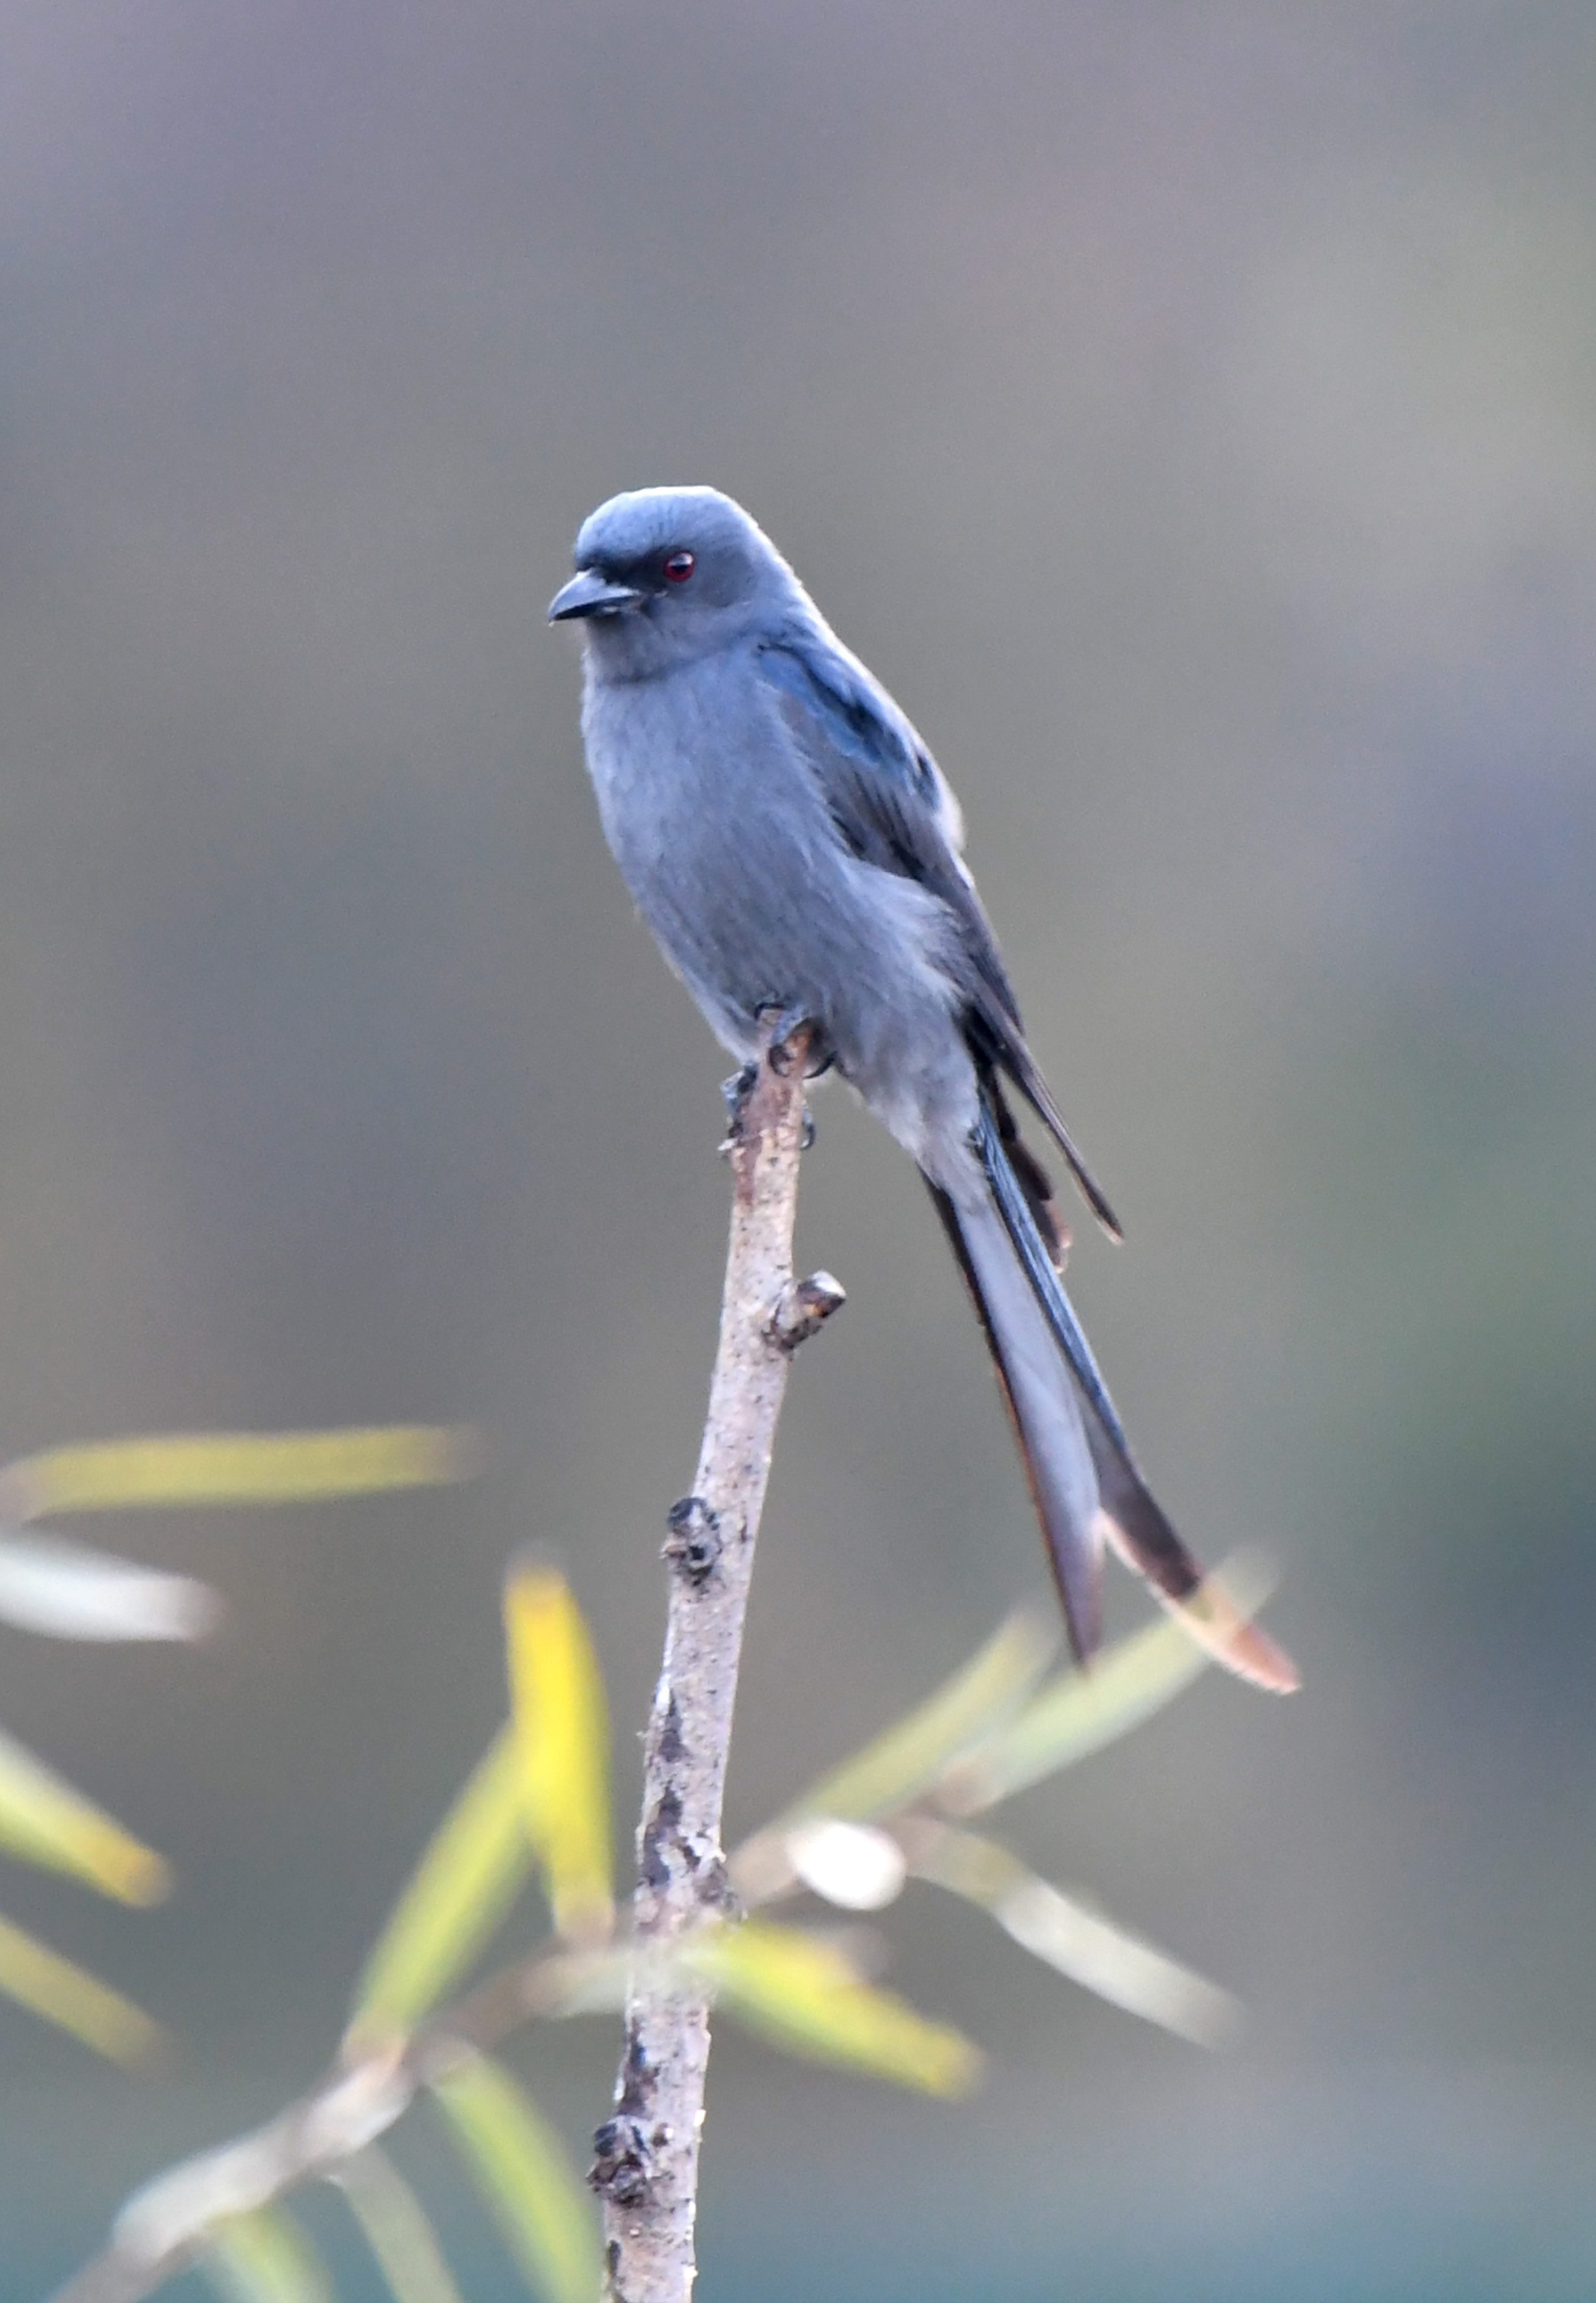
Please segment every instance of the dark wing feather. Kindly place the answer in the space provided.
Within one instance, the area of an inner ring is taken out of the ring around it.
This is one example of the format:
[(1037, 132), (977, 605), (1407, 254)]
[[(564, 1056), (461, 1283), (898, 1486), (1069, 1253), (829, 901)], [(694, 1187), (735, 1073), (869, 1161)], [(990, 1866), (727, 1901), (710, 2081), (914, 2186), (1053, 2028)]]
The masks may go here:
[(1053, 1094), (1028, 1048), (1015, 996), (984, 907), (959, 851), (962, 834), (956, 803), (935, 763), (910, 724), (862, 668), (835, 645), (796, 632), (763, 647), (760, 660), (801, 749), (814, 769), (837, 830), (854, 855), (880, 869), (915, 880), (945, 902), (957, 923), (969, 973), (968, 1035), (979, 1064), (1005, 1073), (1052, 1133), (1088, 1205), (1111, 1236), (1121, 1237), (1121, 1227), (1070, 1135)]

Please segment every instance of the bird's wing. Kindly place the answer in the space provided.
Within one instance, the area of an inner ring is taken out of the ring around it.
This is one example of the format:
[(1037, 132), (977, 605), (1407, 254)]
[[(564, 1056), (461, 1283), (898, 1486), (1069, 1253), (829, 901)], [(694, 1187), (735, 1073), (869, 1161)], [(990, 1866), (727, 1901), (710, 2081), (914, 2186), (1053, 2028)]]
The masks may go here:
[(962, 855), (962, 824), (953, 793), (916, 731), (861, 663), (828, 636), (793, 630), (763, 645), (759, 659), (793, 735), (816, 777), (839, 834), (854, 855), (877, 868), (915, 880), (945, 902), (955, 920), (968, 974), (969, 1031), (977, 1059), (1007, 1073), (1053, 1135), (1087, 1202), (1108, 1233), (1118, 1238), (1121, 1231), (1107, 1199), (1088, 1169), (1026, 1042), (1017, 1002), (989, 921)]

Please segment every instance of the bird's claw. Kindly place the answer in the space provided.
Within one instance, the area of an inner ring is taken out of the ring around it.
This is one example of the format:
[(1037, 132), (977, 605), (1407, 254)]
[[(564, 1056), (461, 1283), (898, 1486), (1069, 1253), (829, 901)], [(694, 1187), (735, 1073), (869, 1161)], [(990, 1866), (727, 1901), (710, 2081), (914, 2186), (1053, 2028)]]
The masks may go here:
[(757, 1018), (766, 1036), (767, 1056), (773, 1071), (782, 1077), (789, 1076), (796, 1060), (795, 1044), (802, 1035), (807, 1041), (802, 1060), (804, 1077), (818, 1077), (829, 1068), (835, 1058), (818, 1018), (802, 1003), (785, 1008), (773, 1000), (760, 1008)]
[(751, 1061), (721, 1083), (720, 1092), (727, 1109), (730, 1126), (735, 1132), (744, 1107), (757, 1083), (758, 1065)]

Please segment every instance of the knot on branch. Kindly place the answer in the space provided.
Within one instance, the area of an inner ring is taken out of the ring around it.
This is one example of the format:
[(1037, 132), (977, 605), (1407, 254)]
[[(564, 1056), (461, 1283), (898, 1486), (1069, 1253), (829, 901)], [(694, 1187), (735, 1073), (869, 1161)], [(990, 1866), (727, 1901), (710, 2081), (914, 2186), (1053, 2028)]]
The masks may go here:
[(727, 1860), (717, 1847), (701, 1855), (696, 1872), (695, 1883), (700, 1907), (706, 1912), (728, 1922), (740, 1921), (745, 1914), (743, 1902), (732, 1883)]
[(768, 1337), (783, 1352), (790, 1354), (821, 1328), (845, 1301), (845, 1291), (835, 1277), (823, 1270), (802, 1280), (788, 1281), (780, 1294), (767, 1326)]
[[(681, 1905), (680, 1890), (688, 1889), (692, 1904), (720, 1915), (729, 1915), (738, 1910), (724, 1855), (715, 1836), (683, 1829), (683, 1793), (673, 1775), (650, 1810), (639, 1836), (641, 1885), (655, 1897)], [(644, 1933), (657, 1931), (644, 1920)]]
[(625, 2208), (637, 2206), (646, 2197), (659, 2172), (658, 2155), (670, 2140), (670, 2126), (653, 2116), (659, 2076), (645, 2050), (639, 2024), (634, 2019), (628, 2026), (626, 2046), (619, 2078), (615, 2114), (597, 2128), (593, 2137), (595, 2157), (586, 2180), (599, 2195)]
[(695, 1587), (702, 1585), (718, 1565), (724, 1548), (717, 1515), (701, 1497), (690, 1495), (673, 1505), (667, 1515), (668, 1531), (661, 1555), (681, 1580)]
[[(593, 2136), (595, 2157), (586, 2177), (590, 2187), (601, 2197), (622, 2207), (637, 2206), (647, 2195), (656, 2174), (656, 2141), (636, 2119), (617, 2115), (600, 2124)], [(659, 2142), (666, 2140), (664, 2130), (656, 2130)]]

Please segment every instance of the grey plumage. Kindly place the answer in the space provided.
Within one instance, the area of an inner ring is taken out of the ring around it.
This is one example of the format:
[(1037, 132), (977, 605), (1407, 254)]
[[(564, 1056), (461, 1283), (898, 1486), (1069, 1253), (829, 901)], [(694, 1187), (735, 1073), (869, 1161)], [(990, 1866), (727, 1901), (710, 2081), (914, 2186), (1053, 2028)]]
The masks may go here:
[(761, 1015), (772, 1008), (814, 1023), (826, 1055), (919, 1164), (970, 1286), (1010, 1406), (1076, 1652), (1088, 1658), (1101, 1639), (1100, 1555), (1109, 1540), (1222, 1662), (1265, 1685), (1294, 1685), (1295, 1669), (1269, 1639), (1239, 1618), (1197, 1566), (1148, 1491), (1059, 1278), (1062, 1236), (1044, 1171), (1020, 1138), (1007, 1097), (1016, 1090), (1052, 1134), (1089, 1205), (1116, 1236), (1116, 1219), (1081, 1159), (1027, 1046), (1009, 976), (963, 856), (959, 806), (928, 749), (887, 693), (833, 633), (786, 562), (745, 511), (716, 490), (648, 489), (613, 497), (585, 521), (575, 542), (576, 574), (550, 605), (552, 620), (582, 620), (585, 637), (584, 739), (605, 832), (641, 913), (725, 1046), (744, 1061), (757, 1052)]

